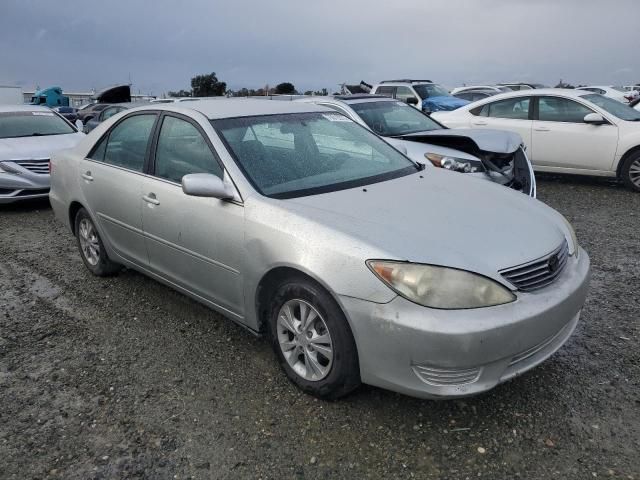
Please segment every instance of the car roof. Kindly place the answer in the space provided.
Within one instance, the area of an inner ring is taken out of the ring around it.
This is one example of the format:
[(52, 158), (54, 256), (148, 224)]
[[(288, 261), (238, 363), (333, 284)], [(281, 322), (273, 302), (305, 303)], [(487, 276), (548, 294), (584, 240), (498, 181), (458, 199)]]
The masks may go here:
[(381, 82), (375, 86), (375, 88), (385, 86), (411, 86), (422, 85), (426, 84), (429, 85), (434, 85), (435, 83), (431, 81), (425, 80), (412, 80), (414, 81), (406, 80), (391, 80), (389, 81), (385, 81)]
[(368, 94), (358, 94), (354, 95), (344, 95), (322, 96), (309, 97), (295, 100), (300, 103), (315, 103), (322, 102), (343, 103), (349, 105), (354, 104), (385, 101), (398, 102), (398, 100), (384, 95)]
[(35, 105), (0, 105), (0, 113), (17, 112), (39, 112), (37, 111), (45, 112), (49, 112), (53, 111), (49, 108)]
[[(579, 98), (588, 95), (593, 94), (593, 92), (582, 90), (569, 89), (551, 88), (547, 88), (541, 89), (522, 90), (502, 93), (489, 97), (492, 102), (502, 99), (505, 99), (524, 96), (534, 96), (555, 95), (559, 95), (571, 98)], [(487, 99), (482, 101), (486, 101)]]
[(160, 103), (147, 104), (137, 110), (154, 110), (173, 111), (179, 113), (192, 110), (200, 113), (211, 120), (229, 118), (268, 115), (316, 112), (326, 112), (332, 110), (310, 103), (284, 101), (240, 98), (230, 99), (225, 99), (215, 100), (202, 100), (164, 104)]

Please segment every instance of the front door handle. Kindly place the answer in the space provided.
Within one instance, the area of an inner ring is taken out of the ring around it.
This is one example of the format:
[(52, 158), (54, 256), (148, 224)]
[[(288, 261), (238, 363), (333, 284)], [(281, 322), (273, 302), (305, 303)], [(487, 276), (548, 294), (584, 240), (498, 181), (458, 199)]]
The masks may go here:
[(472, 122), (474, 126), (475, 125), (480, 126), (484, 126), (488, 125), (488, 122), (484, 121), (474, 121), (476, 122)]
[(81, 177), (87, 181), (92, 181), (94, 180), (92, 176), (90, 171), (86, 171), (85, 173), (81, 174)]
[(149, 194), (142, 197), (144, 201), (150, 204), (157, 205), (161, 204), (160, 203), (159, 199), (158, 201), (155, 194), (153, 193), (149, 193)]
[(546, 127), (534, 127), (535, 132), (536, 131), (543, 132), (549, 132), (550, 130), (550, 128)]

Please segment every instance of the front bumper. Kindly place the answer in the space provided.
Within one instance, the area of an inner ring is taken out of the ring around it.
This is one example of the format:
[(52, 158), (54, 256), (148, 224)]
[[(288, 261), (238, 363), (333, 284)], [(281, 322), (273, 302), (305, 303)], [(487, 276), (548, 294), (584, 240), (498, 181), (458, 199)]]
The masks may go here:
[(413, 396), (424, 398), (448, 398), (472, 395), (489, 390), (499, 384), (536, 366), (557, 351), (571, 335), (577, 324), (580, 312), (586, 298), (590, 275), (590, 263), (587, 253), (581, 250), (579, 258), (571, 257), (561, 275), (549, 286), (532, 293), (518, 292), (516, 301), (509, 304), (487, 308), (464, 310), (440, 310), (421, 307), (399, 296), (387, 304), (378, 304), (350, 297), (339, 297), (348, 317), (357, 344), (362, 382)]
[(5, 172), (0, 172), (0, 204), (7, 204), (23, 200), (48, 197), (50, 186), (50, 176), (47, 174), (38, 174), (26, 171), (21, 173)]
[(49, 161), (47, 157), (37, 159), (13, 160), (7, 160), (0, 162), (1, 169), (0, 174), (0, 204), (7, 204), (23, 200), (47, 197), (50, 189)]

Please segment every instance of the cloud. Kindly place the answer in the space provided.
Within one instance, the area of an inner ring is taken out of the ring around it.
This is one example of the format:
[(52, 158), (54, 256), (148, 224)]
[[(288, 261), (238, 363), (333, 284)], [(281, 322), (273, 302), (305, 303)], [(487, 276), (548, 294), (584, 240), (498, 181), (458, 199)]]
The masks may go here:
[(44, 0), (4, 0), (0, 20), (0, 48), (3, 52), (0, 83), (11, 83), (24, 78), (31, 85), (58, 84), (68, 90), (87, 90), (133, 79), (135, 90), (158, 94), (171, 89), (188, 88), (192, 75), (214, 71), (232, 88), (254, 87), (291, 80), (299, 89), (336, 88), (340, 82), (377, 81), (385, 78), (411, 76), (433, 79), (451, 87), (462, 83), (531, 80), (554, 84), (561, 78), (572, 83), (614, 83), (638, 81), (638, 71), (623, 71), (636, 41), (640, 1), (618, 0), (613, 8), (605, 8), (596, 0), (483, 0), (406, 0), (378, 5), (370, 0), (303, 2), (291, 0), (221, 2), (208, 0), (172, 1), (111, 0), (108, 4), (94, 0), (67, 0), (63, 3)]

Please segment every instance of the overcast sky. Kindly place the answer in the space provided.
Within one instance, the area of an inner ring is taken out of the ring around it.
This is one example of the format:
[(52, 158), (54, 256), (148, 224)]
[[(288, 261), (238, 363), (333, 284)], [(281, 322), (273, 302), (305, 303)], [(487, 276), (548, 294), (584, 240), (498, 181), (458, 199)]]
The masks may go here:
[(524, 80), (555, 84), (560, 79), (573, 83), (606, 84), (627, 84), (640, 81), (640, 0), (397, 0), (390, 2), (351, 0), (327, 0), (311, 2), (302, 0), (174, 0), (105, 0), (2, 0), (0, 8), (0, 83), (25, 87), (60, 85), (66, 91), (86, 91), (132, 80), (134, 91), (159, 95), (169, 90), (188, 89), (192, 75), (214, 71), (230, 88), (257, 87), (290, 81), (300, 90), (323, 88), (336, 89), (338, 84), (406, 77), (427, 78), (451, 87), (462, 84)]

